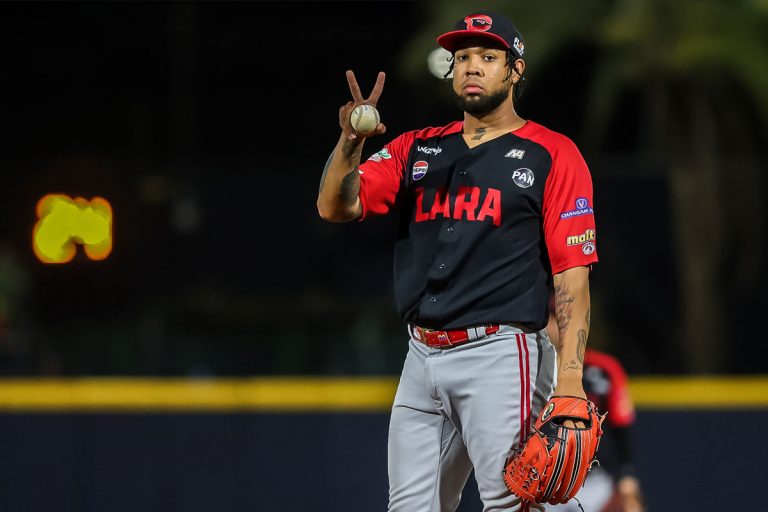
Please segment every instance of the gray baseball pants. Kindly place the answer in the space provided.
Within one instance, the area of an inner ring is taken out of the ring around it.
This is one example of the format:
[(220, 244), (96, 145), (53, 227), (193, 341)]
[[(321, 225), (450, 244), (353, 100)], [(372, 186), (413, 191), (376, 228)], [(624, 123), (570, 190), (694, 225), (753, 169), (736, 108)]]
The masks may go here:
[(484, 338), (447, 349), (429, 348), (412, 337), (391, 413), (388, 450), (389, 512), (453, 512), (458, 506), (463, 488), (473, 468), (485, 512), (521, 510), (519, 500), (507, 490), (502, 477), (503, 465), (511, 450), (524, 440), (532, 423), (554, 389), (556, 356), (546, 331), (526, 332), (513, 325), (502, 325), (499, 331)]

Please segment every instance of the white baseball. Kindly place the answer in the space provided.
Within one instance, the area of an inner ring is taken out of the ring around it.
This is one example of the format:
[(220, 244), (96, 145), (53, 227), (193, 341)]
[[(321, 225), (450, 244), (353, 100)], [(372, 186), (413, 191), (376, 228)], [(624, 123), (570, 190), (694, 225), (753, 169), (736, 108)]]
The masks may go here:
[(376, 108), (371, 105), (363, 104), (354, 108), (351, 114), (350, 121), (355, 132), (361, 135), (367, 135), (373, 133), (380, 122), (380, 117)]

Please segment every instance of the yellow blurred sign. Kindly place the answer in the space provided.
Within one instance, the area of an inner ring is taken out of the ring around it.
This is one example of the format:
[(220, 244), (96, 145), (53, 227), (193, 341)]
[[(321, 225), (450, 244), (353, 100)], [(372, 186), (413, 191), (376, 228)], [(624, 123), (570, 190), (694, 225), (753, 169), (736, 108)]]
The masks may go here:
[(38, 219), (33, 232), (33, 250), (38, 259), (44, 263), (68, 263), (76, 253), (76, 245), (81, 244), (88, 258), (92, 260), (102, 260), (108, 257), (112, 249), (112, 209), (108, 201), (100, 197), (94, 197), (90, 201), (79, 197), (73, 199), (63, 194), (47, 194), (38, 201), (36, 210)]

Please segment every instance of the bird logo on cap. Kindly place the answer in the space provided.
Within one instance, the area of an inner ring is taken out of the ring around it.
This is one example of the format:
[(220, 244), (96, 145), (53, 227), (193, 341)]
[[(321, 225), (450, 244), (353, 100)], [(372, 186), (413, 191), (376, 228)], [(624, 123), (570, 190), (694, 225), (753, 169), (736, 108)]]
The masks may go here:
[(487, 31), (491, 28), (492, 24), (492, 20), (489, 16), (485, 15), (479, 15), (474, 15), (468, 16), (463, 20), (466, 24), (467, 30), (472, 31), (476, 31), (483, 32)]

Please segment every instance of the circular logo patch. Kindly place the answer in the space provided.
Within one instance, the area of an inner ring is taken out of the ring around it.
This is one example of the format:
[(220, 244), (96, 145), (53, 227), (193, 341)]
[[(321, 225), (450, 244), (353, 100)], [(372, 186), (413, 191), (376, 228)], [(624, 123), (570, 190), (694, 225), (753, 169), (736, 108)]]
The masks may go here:
[(428, 170), (428, 162), (424, 161), (418, 161), (414, 163), (412, 170), (412, 175), (413, 179), (417, 181), (424, 177)]
[(534, 174), (530, 169), (526, 168), (520, 168), (513, 172), (512, 179), (514, 183), (518, 186), (522, 188), (528, 188), (532, 186), (534, 182)]
[(587, 242), (583, 244), (582, 249), (582, 250), (585, 255), (589, 255), (595, 252), (595, 244), (592, 242)]
[(576, 208), (581, 210), (582, 209), (586, 209), (588, 206), (588, 200), (585, 198), (577, 198), (576, 203)]
[(554, 403), (549, 403), (547, 407), (544, 411), (541, 417), (541, 421), (544, 422), (548, 420), (550, 416), (554, 409), (555, 405)]

